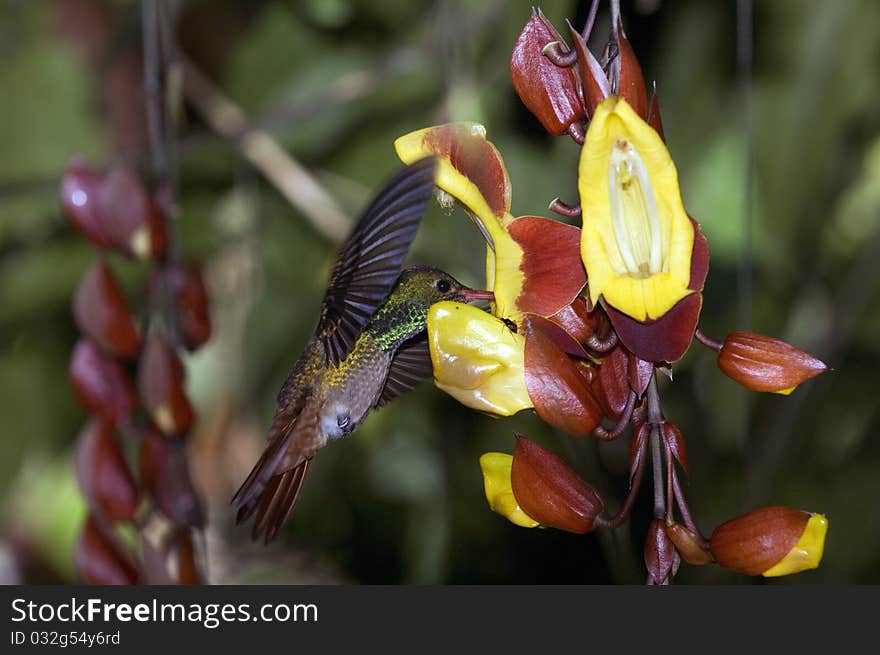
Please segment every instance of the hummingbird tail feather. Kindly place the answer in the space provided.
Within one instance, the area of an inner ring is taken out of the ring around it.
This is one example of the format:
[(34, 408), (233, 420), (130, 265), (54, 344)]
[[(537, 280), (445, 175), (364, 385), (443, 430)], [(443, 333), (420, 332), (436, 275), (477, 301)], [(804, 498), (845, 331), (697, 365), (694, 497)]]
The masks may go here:
[(306, 409), (303, 413), (303, 401), (299, 401), (277, 411), (270, 431), (269, 444), (231, 501), (237, 507), (236, 524), (242, 524), (256, 514), (252, 536), (255, 540), (264, 532), (265, 544), (275, 538), (281, 526), (289, 516), (299, 496), (312, 457), (295, 448), (296, 437), (300, 430), (311, 431), (316, 428), (317, 416), (315, 411)]
[(299, 497), (311, 460), (307, 459), (297, 466), (271, 479), (256, 505), (256, 516), (251, 538), (257, 540), (262, 533), (266, 544), (273, 540), (291, 513)]

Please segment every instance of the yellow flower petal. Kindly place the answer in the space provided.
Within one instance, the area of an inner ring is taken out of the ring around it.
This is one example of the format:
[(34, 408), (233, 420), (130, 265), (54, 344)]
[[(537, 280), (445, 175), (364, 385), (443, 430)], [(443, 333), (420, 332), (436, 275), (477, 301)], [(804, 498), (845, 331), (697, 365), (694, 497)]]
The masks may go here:
[(579, 164), (579, 187), (583, 219), (581, 251), (587, 271), (590, 296), (595, 304), (601, 295), (613, 307), (639, 321), (659, 318), (693, 290), (688, 289), (695, 231), (682, 205), (675, 166), (662, 139), (622, 98), (610, 96), (599, 105), (588, 128)]
[(426, 320), (435, 385), (468, 407), (498, 415), (509, 416), (532, 406), (525, 383), (524, 368), (524, 337), (510, 331), (503, 321), (471, 305), (444, 301), (431, 306)]
[(765, 577), (777, 577), (797, 573), (805, 570), (817, 568), (822, 558), (824, 550), (824, 543), (828, 527), (828, 519), (822, 514), (813, 514), (808, 521), (803, 533), (794, 547), (780, 562), (761, 574)]
[(513, 494), (511, 482), (512, 455), (498, 452), (487, 452), (480, 457), (480, 464), (483, 475), (485, 492), (488, 504), (493, 511), (505, 517), (513, 523), (520, 526), (530, 528), (536, 527), (540, 524), (523, 512), (519, 506)]
[(496, 315), (518, 321), (522, 314), (515, 306), (523, 285), (523, 276), (520, 266), (523, 256), (523, 250), (506, 231), (505, 226), (515, 218), (510, 214), (510, 184), (501, 156), (493, 144), (486, 140), (486, 130), (481, 124), (461, 122), (424, 128), (404, 135), (395, 140), (394, 147), (399, 157), (406, 165), (428, 155), (436, 155), (439, 159), (435, 180), (436, 185), (463, 205), (490, 245), (491, 253), (487, 254), (487, 287), (496, 294), (493, 310)]

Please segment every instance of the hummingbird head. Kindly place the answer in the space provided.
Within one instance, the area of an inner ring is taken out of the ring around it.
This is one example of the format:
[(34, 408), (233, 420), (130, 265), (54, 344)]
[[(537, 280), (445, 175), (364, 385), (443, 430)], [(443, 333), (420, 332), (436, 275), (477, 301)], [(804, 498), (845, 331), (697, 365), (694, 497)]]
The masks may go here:
[(471, 289), (462, 284), (449, 274), (439, 269), (426, 266), (412, 266), (403, 270), (399, 277), (392, 295), (398, 295), (401, 300), (415, 305), (426, 312), (430, 305), (442, 301), (470, 302), (477, 300), (492, 300), (494, 295), (490, 292)]

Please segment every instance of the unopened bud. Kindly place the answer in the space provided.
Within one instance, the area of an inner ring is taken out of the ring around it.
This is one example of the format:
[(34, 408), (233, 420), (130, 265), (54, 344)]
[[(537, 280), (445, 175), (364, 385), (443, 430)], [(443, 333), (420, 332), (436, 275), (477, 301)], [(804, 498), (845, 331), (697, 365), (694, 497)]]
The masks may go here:
[(762, 575), (768, 577), (786, 575), (817, 567), (821, 561), (828, 524), (825, 516), (781, 506), (771, 506), (757, 509), (724, 523), (716, 528), (710, 539), (710, 551), (719, 565), (749, 575)]
[(114, 522), (129, 521), (135, 516), (139, 493), (121, 448), (114, 434), (111, 423), (101, 420), (91, 420), (78, 435), (74, 460), (77, 480), (83, 494), (93, 511)]
[(666, 534), (664, 521), (657, 519), (653, 519), (649, 526), (644, 545), (644, 558), (649, 577), (648, 584), (669, 584), (670, 576), (674, 574), (673, 570), (676, 553), (673, 543)]
[(577, 533), (587, 533), (593, 529), (596, 516), (603, 510), (604, 504), (597, 491), (582, 479), (554, 454), (521, 435), (517, 435), (517, 442), (511, 469), (511, 486), (517, 503), (527, 515), (543, 525)]
[(83, 338), (78, 341), (73, 350), (69, 368), (69, 374), (75, 392), (85, 410), (90, 414), (103, 417), (115, 424), (125, 421), (131, 416), (136, 404), (135, 392), (126, 371), (120, 363), (97, 347), (90, 339)]
[(517, 93), (530, 112), (537, 117), (547, 131), (557, 136), (565, 133), (571, 124), (586, 117), (581, 97), (576, 67), (559, 67), (543, 54), (544, 47), (553, 42), (563, 43), (561, 36), (541, 12), (533, 9), (532, 14), (522, 31), (514, 47), (510, 64), (511, 79)]
[(688, 563), (694, 565), (703, 565), (711, 562), (711, 555), (701, 544), (701, 540), (690, 530), (681, 524), (675, 523), (665, 525), (666, 533), (674, 545), (683, 560)]
[(97, 260), (81, 281), (76, 291), (73, 304), (73, 314), (79, 329), (109, 353), (123, 357), (130, 357), (136, 355), (141, 345), (140, 333), (122, 292), (112, 272), (103, 260)]
[(189, 429), (194, 419), (194, 413), (184, 388), (184, 368), (177, 354), (162, 336), (153, 335), (147, 341), (139, 363), (138, 372), (138, 386), (141, 398), (152, 419), (162, 432), (169, 436), (183, 434)]
[(827, 370), (826, 364), (809, 354), (781, 340), (750, 332), (738, 331), (727, 335), (718, 356), (718, 365), (725, 374), (746, 387), (755, 391), (780, 393), (786, 395), (790, 393), (801, 383)]
[(140, 576), (130, 557), (119, 549), (118, 544), (104, 534), (101, 527), (93, 517), (89, 517), (84, 526), (75, 550), (75, 567), (78, 579), (84, 584), (93, 585), (133, 585), (139, 583)]

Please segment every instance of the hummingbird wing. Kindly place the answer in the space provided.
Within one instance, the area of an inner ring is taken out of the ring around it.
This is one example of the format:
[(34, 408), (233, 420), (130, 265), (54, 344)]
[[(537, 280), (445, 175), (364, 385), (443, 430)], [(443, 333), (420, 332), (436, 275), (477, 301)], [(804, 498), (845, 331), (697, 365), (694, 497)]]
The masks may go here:
[(401, 394), (412, 389), (420, 383), (434, 375), (429, 351), (427, 333), (423, 332), (402, 343), (397, 350), (391, 362), (383, 389), (374, 407), (378, 408), (383, 406)]
[(432, 156), (401, 169), (386, 184), (363, 214), (339, 253), (321, 309), (316, 335), (323, 343), (328, 362), (338, 365), (351, 351), (358, 337), (378, 306), (390, 292), (397, 278), (433, 192), (436, 161)]

